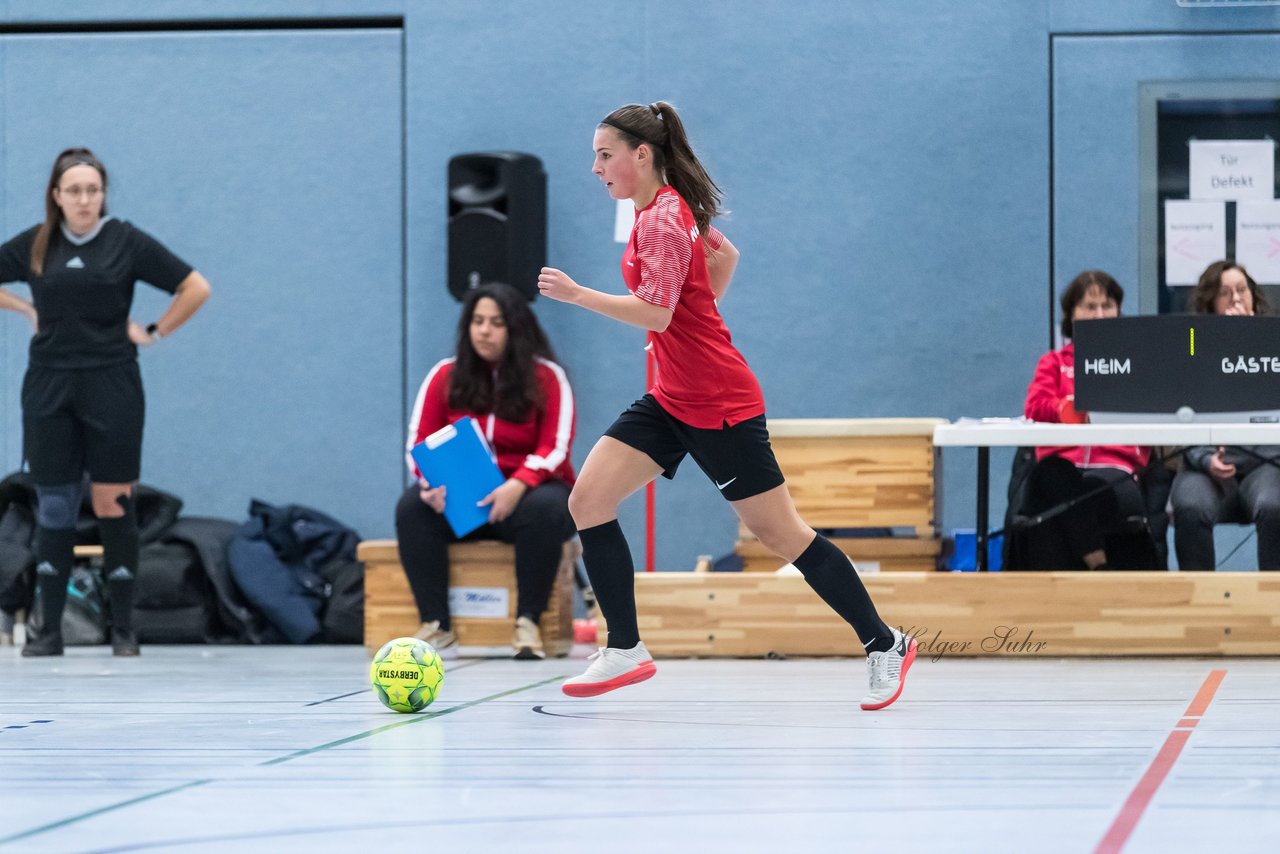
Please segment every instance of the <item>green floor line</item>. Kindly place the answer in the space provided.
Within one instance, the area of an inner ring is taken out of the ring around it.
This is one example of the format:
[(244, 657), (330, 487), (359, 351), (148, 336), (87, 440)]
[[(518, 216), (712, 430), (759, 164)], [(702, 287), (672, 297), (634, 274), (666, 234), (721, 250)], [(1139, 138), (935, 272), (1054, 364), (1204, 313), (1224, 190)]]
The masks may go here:
[(14, 834), (0, 838), (0, 845), (6, 844), (28, 838), (49, 831), (58, 829), (79, 821), (176, 792), (204, 785), (213, 781), (210, 779), (202, 779), (185, 783), (124, 801)]
[(365, 732), (331, 742), (315, 747), (302, 750), (260, 763), (263, 766), (277, 765), (294, 759), (370, 737), (390, 730), (446, 715), (487, 702), (565, 679), (567, 675), (562, 674), (544, 680), (434, 712), (426, 712), (414, 714), (407, 719), (372, 729)]
[[(277, 765), (297, 758), (373, 736), (386, 731), (422, 721), (436, 718), (568, 678), (565, 673), (547, 679), (433, 712), (418, 713), (406, 720), (386, 725), (355, 735), (315, 747), (299, 751), (258, 764), (264, 766)], [(198, 787), (213, 782), (213, 779), (201, 779), (182, 784), (106, 806), (0, 838), (0, 845), (27, 839), (46, 832), (59, 829), (75, 823), (136, 804), (181, 791)]]

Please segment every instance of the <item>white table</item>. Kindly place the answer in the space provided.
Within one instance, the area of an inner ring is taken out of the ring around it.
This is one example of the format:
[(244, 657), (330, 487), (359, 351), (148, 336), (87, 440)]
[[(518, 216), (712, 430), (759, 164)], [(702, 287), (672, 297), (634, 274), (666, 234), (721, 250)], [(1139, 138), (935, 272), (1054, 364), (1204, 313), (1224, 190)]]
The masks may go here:
[(977, 569), (984, 572), (987, 568), (989, 453), (991, 447), (1131, 445), (1149, 446), (1153, 445), (1185, 447), (1200, 445), (1280, 445), (1280, 424), (1219, 423), (1055, 424), (993, 419), (984, 421), (964, 421), (936, 426), (932, 435), (935, 447), (974, 447), (978, 448), (977, 541)]

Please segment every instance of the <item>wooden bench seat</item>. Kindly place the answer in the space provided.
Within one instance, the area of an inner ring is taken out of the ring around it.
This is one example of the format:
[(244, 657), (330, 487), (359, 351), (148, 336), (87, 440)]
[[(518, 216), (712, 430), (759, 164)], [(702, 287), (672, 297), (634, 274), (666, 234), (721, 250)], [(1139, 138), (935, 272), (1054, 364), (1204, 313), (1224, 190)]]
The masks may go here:
[[(463, 655), (510, 655), (517, 603), (513, 547), (497, 541), (478, 541), (450, 545), (450, 587), (455, 592), (466, 589), (473, 607), (470, 616), (466, 607), (455, 609), (450, 619)], [(422, 625), (400, 560), (395, 540), (373, 540), (360, 543), (356, 556), (365, 564), (365, 599), (364, 644), (371, 653), (390, 639), (413, 635)], [(548, 606), (539, 623), (547, 656), (567, 655), (572, 643), (573, 594), (575, 565), (582, 551), (577, 539), (566, 542)]]
[[(942, 543), (935, 537), (887, 537), (845, 538), (835, 537), (830, 540), (866, 572), (873, 564), (882, 572), (908, 571), (925, 572), (935, 570)], [(743, 559), (743, 572), (774, 572), (785, 564), (783, 560), (753, 538), (739, 541), (734, 552)]]

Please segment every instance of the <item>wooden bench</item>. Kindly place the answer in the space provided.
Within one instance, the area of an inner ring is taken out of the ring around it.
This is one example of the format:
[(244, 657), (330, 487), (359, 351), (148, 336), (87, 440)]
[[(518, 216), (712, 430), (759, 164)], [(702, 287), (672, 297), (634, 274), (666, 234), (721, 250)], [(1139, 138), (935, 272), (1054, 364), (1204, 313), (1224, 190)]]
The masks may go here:
[[(940, 540), (936, 537), (831, 537), (831, 542), (839, 548), (863, 571), (931, 571), (935, 569), (941, 546)], [(743, 561), (743, 572), (774, 572), (785, 564), (784, 560), (753, 538), (739, 540), (734, 551)]]
[[(885, 621), (918, 636), (921, 656), (1052, 658), (1067, 656), (1145, 656), (1149, 655), (1280, 656), (1280, 580), (1274, 572), (1187, 572), (881, 573), (863, 578)], [(858, 642), (851, 628), (822, 601), (801, 577), (758, 573), (659, 572), (636, 575), (639, 628), (648, 650), (656, 657), (751, 657), (772, 654), (858, 656)]]
[[(895, 528), (895, 537), (833, 537), (833, 542), (858, 564), (877, 564), (881, 571), (933, 571), (941, 547), (936, 530), (938, 515), (938, 454), (932, 443), (933, 428), (946, 421), (932, 418), (897, 419), (778, 419), (769, 421), (770, 441), (802, 520), (816, 529), (838, 532), (844, 529)], [(774, 571), (785, 563), (757, 541), (741, 524), (735, 552), (744, 560), (744, 571)], [(907, 536), (897, 534), (909, 529)]]
[[(472, 607), (454, 609), (450, 622), (458, 638), (461, 655), (510, 655), (517, 603), (513, 547), (497, 541), (478, 541), (450, 545), (450, 587), (455, 592), (467, 590)], [(356, 556), (365, 564), (364, 644), (371, 653), (392, 638), (414, 635), (422, 623), (399, 559), (396, 540), (373, 540), (360, 543)], [(545, 651), (548, 656), (567, 656), (573, 640), (573, 599), (575, 567), (582, 550), (577, 539), (566, 542), (548, 606), (539, 621)]]

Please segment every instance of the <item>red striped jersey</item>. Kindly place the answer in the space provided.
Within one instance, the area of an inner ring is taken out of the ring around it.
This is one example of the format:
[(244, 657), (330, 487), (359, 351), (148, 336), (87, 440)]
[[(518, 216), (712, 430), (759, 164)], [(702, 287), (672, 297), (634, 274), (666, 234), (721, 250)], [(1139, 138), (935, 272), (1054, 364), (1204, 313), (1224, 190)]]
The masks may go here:
[[(671, 186), (663, 186), (649, 205), (639, 211), (622, 259), (622, 272), (627, 288), (642, 300), (673, 310), (672, 322), (663, 333), (648, 333), (657, 364), (657, 380), (650, 392), (672, 416), (693, 427), (719, 430), (765, 413), (765, 406), (760, 384), (735, 346), (717, 308), (710, 285), (701, 235), (689, 206)], [(724, 237), (713, 227), (704, 238), (716, 250)]]
[(475, 417), (496, 455), (499, 468), (505, 477), (520, 479), (532, 488), (554, 477), (572, 486), (575, 476), (570, 456), (576, 418), (573, 394), (564, 371), (557, 363), (536, 357), (535, 374), (543, 393), (544, 403), (542, 409), (534, 409), (523, 422), (507, 421), (489, 413), (454, 410), (448, 406), (449, 377), (457, 360), (451, 357), (440, 361), (432, 368), (420, 387), (411, 415), (406, 446), (406, 460), (414, 477), (419, 478), (420, 474), (407, 450), (432, 433), (467, 416)]

